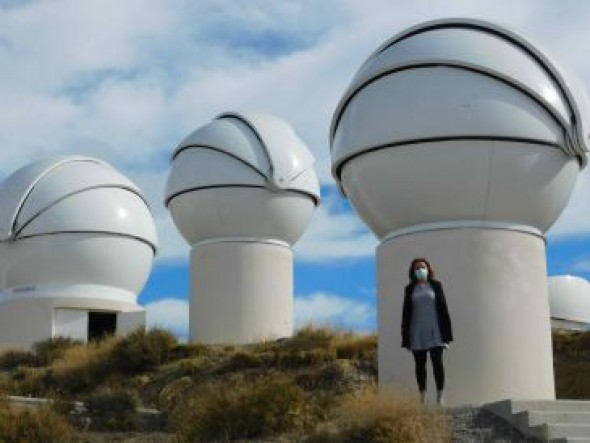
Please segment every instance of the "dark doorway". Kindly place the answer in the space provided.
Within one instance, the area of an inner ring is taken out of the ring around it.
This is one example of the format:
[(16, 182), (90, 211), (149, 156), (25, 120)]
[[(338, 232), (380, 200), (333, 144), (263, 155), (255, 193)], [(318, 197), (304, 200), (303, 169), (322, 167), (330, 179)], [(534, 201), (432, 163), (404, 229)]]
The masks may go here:
[(108, 335), (114, 334), (116, 330), (117, 313), (113, 312), (89, 312), (88, 317), (88, 339), (89, 341), (101, 339)]

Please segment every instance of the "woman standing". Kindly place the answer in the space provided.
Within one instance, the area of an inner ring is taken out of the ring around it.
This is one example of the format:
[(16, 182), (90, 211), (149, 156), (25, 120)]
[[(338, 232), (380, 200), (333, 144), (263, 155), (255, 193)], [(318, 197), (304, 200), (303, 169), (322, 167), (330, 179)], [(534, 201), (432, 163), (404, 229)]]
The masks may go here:
[(403, 306), (402, 329), (402, 346), (412, 351), (415, 361), (415, 373), (422, 403), (426, 400), (426, 366), (427, 354), (429, 351), (432, 364), (437, 391), (437, 405), (444, 405), (443, 395), (445, 378), (442, 356), (443, 350), (453, 340), (451, 322), (442, 286), (440, 282), (434, 279), (434, 273), (429, 262), (423, 258), (416, 258), (411, 263), (409, 270), (410, 283), (405, 287), (405, 294)]

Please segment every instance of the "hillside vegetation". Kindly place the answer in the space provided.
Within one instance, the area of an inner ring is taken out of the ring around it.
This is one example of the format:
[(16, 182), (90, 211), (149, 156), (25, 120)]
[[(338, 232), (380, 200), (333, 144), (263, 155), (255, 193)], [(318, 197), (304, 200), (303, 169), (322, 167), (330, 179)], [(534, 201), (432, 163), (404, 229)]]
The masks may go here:
[(557, 398), (566, 399), (579, 399), (590, 400), (590, 331), (581, 333), (553, 332), (553, 339), (554, 365), (555, 374), (556, 392)]
[[(84, 345), (65, 339), (52, 339), (37, 344), (30, 352), (13, 351), (0, 355), (0, 394), (52, 398), (51, 403), (38, 409), (16, 410), (0, 399), (0, 441), (89, 441), (94, 442), (121, 441), (132, 435), (135, 441), (224, 441), (270, 439), (277, 441), (332, 442), (449, 441), (451, 434), (449, 421), (443, 410), (420, 405), (414, 396), (402, 393), (378, 394), (376, 390), (376, 337), (310, 327), (299, 330), (293, 338), (244, 346), (208, 346), (196, 344), (179, 344), (169, 332), (161, 330), (138, 331), (124, 338), (111, 337), (99, 342)], [(590, 398), (590, 333), (578, 334), (555, 333), (554, 338), (556, 383), (558, 398)], [(157, 409), (161, 414), (140, 418), (135, 408)], [(86, 407), (82, 411), (73, 404), (74, 400), (84, 402)]]

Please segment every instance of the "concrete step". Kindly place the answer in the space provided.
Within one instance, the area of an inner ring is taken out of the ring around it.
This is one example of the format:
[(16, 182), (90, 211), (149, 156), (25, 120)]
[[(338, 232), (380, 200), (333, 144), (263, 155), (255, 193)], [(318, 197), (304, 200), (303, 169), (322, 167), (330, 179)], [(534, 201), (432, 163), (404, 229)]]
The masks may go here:
[(535, 411), (524, 411), (514, 414), (514, 418), (523, 425), (532, 426), (540, 425), (546, 423), (573, 424), (590, 424), (590, 412), (567, 412), (563, 411), (557, 412)]
[(590, 413), (590, 401), (576, 400), (508, 400), (511, 404), (512, 413), (518, 413), (526, 410), (530, 411), (551, 412), (586, 412)]
[(572, 438), (581, 439), (590, 439), (590, 425), (572, 424), (556, 424), (555, 423), (540, 425), (531, 427), (529, 434), (547, 441), (571, 441)]
[(590, 438), (580, 437), (571, 437), (569, 438), (561, 438), (553, 439), (552, 438), (551, 443), (590, 443)]
[(590, 401), (564, 400), (520, 400), (516, 401), (505, 400), (483, 406), (491, 412), (509, 422), (527, 436), (538, 438), (544, 441), (580, 443), (590, 443)]
[(567, 438), (563, 437), (565, 438), (555, 438), (550, 440), (550, 443), (590, 443), (590, 438), (583, 438), (585, 437), (580, 438), (572, 437)]

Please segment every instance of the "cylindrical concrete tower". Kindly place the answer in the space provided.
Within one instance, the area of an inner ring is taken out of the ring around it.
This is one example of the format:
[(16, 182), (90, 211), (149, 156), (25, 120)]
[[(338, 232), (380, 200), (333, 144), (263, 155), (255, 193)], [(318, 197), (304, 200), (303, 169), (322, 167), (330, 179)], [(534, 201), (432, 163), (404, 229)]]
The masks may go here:
[(84, 341), (112, 332), (123, 333), (145, 324), (145, 313), (137, 303), (137, 295), (147, 280), (156, 248), (155, 225), (147, 204), (136, 186), (109, 165), (97, 159), (85, 157), (56, 157), (37, 161), (18, 170), (3, 182), (0, 189), (0, 343), (6, 346), (28, 346), (37, 341), (56, 336), (66, 336)]
[(416, 389), (412, 356), (401, 347), (401, 313), (408, 268), (413, 257), (428, 257), (445, 288), (456, 340), (445, 354), (448, 404), (482, 403), (507, 398), (554, 398), (554, 388), (544, 236), (566, 205), (580, 169), (586, 164), (588, 124), (582, 108), (585, 99), (564, 72), (521, 36), (494, 24), (468, 19), (446, 19), (417, 25), (388, 40), (362, 65), (335, 111), (331, 131), (331, 149), (334, 175), (341, 188), (364, 221), (382, 241), (377, 250), (378, 283), (379, 384)]
[(586, 280), (580, 277), (569, 275), (562, 275), (549, 277), (549, 293), (551, 320), (552, 326), (555, 329), (578, 331), (590, 329), (590, 283)]
[(291, 336), (293, 327), (293, 263), (291, 247), (304, 231), (319, 200), (319, 184), (313, 168), (313, 156), (286, 123), (267, 115), (225, 113), (189, 135), (174, 152), (166, 190), (165, 202), (179, 231), (191, 246), (190, 342), (211, 343), (246, 343), (259, 340)]

